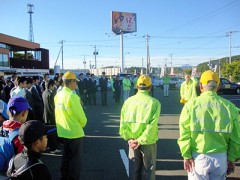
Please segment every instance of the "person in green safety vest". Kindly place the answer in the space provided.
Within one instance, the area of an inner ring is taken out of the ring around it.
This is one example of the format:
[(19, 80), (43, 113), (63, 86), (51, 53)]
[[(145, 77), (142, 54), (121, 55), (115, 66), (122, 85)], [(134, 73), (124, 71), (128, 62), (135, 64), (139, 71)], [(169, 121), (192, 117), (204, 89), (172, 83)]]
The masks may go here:
[(115, 75), (114, 75), (110, 77), (110, 81), (113, 95), (113, 99), (115, 99), (115, 89), (113, 85), (116, 77)]
[(169, 95), (168, 90), (169, 92), (169, 83), (171, 79), (169, 75), (166, 73), (162, 78), (163, 82), (164, 96), (164, 97), (168, 97)]
[(189, 73), (188, 75), (187, 73), (185, 76), (185, 81), (181, 84), (180, 91), (180, 97), (181, 95), (180, 103), (184, 104), (190, 100), (192, 98), (196, 97), (197, 95), (196, 90), (196, 86), (198, 82), (194, 77), (190, 77)]
[(123, 102), (127, 99), (128, 99), (130, 91), (131, 85), (131, 81), (129, 79), (129, 75), (128, 77), (127, 73), (122, 81), (123, 89)]
[(136, 94), (138, 90), (137, 89), (137, 81), (140, 75), (140, 73), (137, 73), (135, 78), (134, 78), (132, 82), (133, 82), (134, 94), (135, 95)]
[(73, 72), (67, 71), (63, 76), (64, 87), (61, 91), (56, 94), (54, 98), (56, 123), (58, 137), (62, 138), (64, 152), (63, 150), (61, 169), (61, 179), (80, 179), (81, 163), (83, 152), (82, 150), (83, 140), (84, 135), (85, 137), (84, 128), (87, 122), (87, 119), (82, 107), (80, 97), (74, 92), (77, 87), (77, 81), (79, 81), (76, 76)]
[(137, 85), (138, 90), (137, 94), (129, 98), (125, 101), (121, 110), (120, 127), (119, 132), (122, 138), (128, 142), (129, 148), (129, 167), (130, 179), (138, 180), (139, 179), (155, 180), (156, 159), (156, 155), (157, 149), (156, 143), (158, 139), (158, 122), (160, 114), (161, 105), (159, 101), (149, 95), (152, 85), (151, 78), (145, 75), (142, 75), (138, 78)]
[(188, 180), (205, 179), (214, 179), (225, 180), (226, 176), (234, 171), (235, 164), (234, 163), (240, 154), (240, 127), (238, 110), (234, 104), (227, 100), (217, 95), (217, 89), (219, 88), (220, 80), (217, 74), (210, 70), (202, 73), (200, 80), (200, 89), (202, 93), (200, 96), (189, 100), (184, 106), (181, 113), (179, 121), (180, 137), (179, 135), (178, 144), (180, 148), (181, 154), (184, 159), (184, 168), (188, 173)]

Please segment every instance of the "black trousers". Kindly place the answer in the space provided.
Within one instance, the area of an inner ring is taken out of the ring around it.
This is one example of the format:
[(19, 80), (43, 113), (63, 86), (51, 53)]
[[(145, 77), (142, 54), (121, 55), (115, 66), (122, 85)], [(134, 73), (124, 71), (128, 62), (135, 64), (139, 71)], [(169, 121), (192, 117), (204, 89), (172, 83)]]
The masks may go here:
[(114, 92), (115, 96), (115, 103), (119, 104), (120, 103), (121, 91), (116, 91)]
[(102, 105), (107, 105), (107, 91), (101, 91), (101, 95)]
[(70, 139), (62, 138), (64, 147), (63, 158), (62, 156), (61, 173), (61, 180), (79, 180), (80, 178), (81, 166), (82, 152), (83, 154), (82, 148), (83, 142), (83, 138)]
[(92, 95), (92, 101), (93, 105), (96, 105), (96, 92), (93, 92)]

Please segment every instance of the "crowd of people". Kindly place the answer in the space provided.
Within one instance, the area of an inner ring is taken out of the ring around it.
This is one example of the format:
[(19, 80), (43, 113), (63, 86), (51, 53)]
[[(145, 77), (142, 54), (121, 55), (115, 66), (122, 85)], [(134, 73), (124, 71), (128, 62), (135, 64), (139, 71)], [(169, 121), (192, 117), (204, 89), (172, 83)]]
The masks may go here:
[[(96, 106), (96, 99), (97, 81), (94, 74), (86, 73), (85, 77), (82, 73), (78, 77), (72, 72), (68, 71), (64, 74), (57, 74), (53, 79), (49, 79), (49, 74), (45, 74), (41, 81), (36, 77), (19, 77), (14, 75), (6, 82), (2, 79), (0, 109), (1, 134), (7, 136), (17, 129), (19, 137), (12, 138), (15, 148), (15, 154), (10, 161), (6, 174), (11, 177), (19, 176), (25, 179), (52, 179), (46, 166), (39, 160), (41, 152), (45, 151), (48, 145), (53, 154), (60, 152), (58, 148), (61, 139), (63, 147), (63, 153), (61, 167), (61, 179), (80, 179), (81, 162), (83, 154), (82, 147), (85, 127), (87, 123), (87, 118), (83, 109), (92, 106)], [(186, 75), (180, 89), (180, 103), (184, 104), (180, 117), (179, 124), (180, 135), (177, 141), (184, 161), (184, 168), (188, 173), (188, 179), (225, 179), (226, 175), (234, 172), (234, 163), (240, 156), (240, 128), (238, 108), (232, 103), (217, 95), (220, 79), (216, 73), (210, 70), (201, 74), (200, 83), (201, 96), (197, 97), (196, 90), (196, 82), (194, 78)], [(154, 180), (155, 176), (159, 118), (161, 110), (161, 104), (158, 99), (152, 97), (153, 84), (150, 76), (137, 74), (131, 83), (127, 74), (121, 82), (118, 75), (109, 80), (103, 71), (99, 82), (99, 86), (101, 90), (101, 106), (107, 106), (108, 81), (111, 81), (113, 95), (116, 105), (120, 103), (121, 92), (123, 92), (123, 103), (120, 116), (120, 124), (119, 133), (129, 146), (129, 165), (130, 179), (145, 179)], [(129, 92), (133, 82), (134, 95), (130, 97)], [(168, 96), (168, 87), (166, 85), (163, 96)], [(166, 75), (164, 85), (168, 84), (169, 79)], [(36, 176), (37, 172), (41, 172), (41, 176)]]

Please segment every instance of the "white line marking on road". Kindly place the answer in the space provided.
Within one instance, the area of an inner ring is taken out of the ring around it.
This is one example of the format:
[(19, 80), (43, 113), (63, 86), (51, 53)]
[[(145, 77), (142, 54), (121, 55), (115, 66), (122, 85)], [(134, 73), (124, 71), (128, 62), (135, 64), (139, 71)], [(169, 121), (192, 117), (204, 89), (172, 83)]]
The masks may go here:
[(124, 164), (127, 175), (129, 178), (129, 161), (124, 149), (120, 149), (119, 151), (120, 153), (121, 159), (122, 157), (123, 164)]
[(116, 138), (118, 139), (123, 137), (119, 136), (96, 136), (86, 135), (83, 137), (90, 138), (114, 138), (112, 139)]

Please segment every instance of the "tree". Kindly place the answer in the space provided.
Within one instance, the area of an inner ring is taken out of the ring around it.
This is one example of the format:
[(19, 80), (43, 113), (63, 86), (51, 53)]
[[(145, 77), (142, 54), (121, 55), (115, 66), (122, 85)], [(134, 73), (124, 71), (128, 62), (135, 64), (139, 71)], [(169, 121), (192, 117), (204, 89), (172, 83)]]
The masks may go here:
[(191, 75), (192, 73), (192, 69), (184, 69), (183, 71), (185, 75)]
[[(14, 52), (14, 58), (21, 59), (25, 59), (25, 54), (23, 53), (18, 52)], [(29, 60), (34, 59), (33, 56), (33, 54), (28, 52), (27, 53), (27, 59), (31, 59)]]
[(238, 60), (234, 61), (230, 64), (225, 64), (221, 70), (221, 74), (223, 77), (231, 79), (231, 81), (238, 82), (240, 81), (240, 61), (236, 61)]

